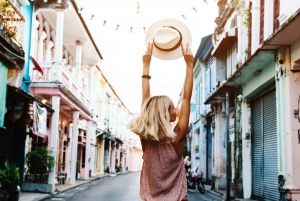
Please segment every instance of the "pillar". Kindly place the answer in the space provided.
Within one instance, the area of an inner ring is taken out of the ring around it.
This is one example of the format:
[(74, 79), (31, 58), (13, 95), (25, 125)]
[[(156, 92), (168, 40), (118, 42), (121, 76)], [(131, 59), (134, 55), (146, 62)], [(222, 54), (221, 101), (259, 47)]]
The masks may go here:
[(116, 172), (115, 167), (116, 162), (115, 164), (116, 156), (116, 145), (115, 147), (116, 142), (112, 145), (111, 146), (111, 154), (112, 152), (111, 157), (112, 157), (111, 160), (111, 166), (110, 171), (111, 173), (115, 173)]
[(252, 48), (251, 53), (253, 54), (257, 50), (259, 46), (260, 32), (260, 0), (253, 0), (252, 9)]
[[(58, 124), (59, 120), (60, 102), (60, 97), (58, 96), (52, 96), (52, 101), (51, 99), (52, 107), (54, 110), (53, 114), (52, 115), (51, 123), (50, 142), (50, 147), (51, 155), (54, 156), (54, 161), (56, 161), (56, 155), (57, 157), (56, 150), (57, 152), (58, 133)], [(48, 180), (48, 184), (51, 184), (52, 186), (51, 192), (54, 192), (55, 188), (55, 181), (56, 163), (49, 173)]]
[(56, 8), (56, 28), (55, 45), (55, 62), (61, 63), (62, 62), (63, 50), (63, 42), (64, 18), (64, 13), (65, 9), (60, 8)]
[(105, 163), (104, 158), (104, 151), (105, 143), (105, 139), (103, 136), (103, 138), (100, 154), (98, 156), (98, 161), (100, 157), (100, 174), (104, 174), (104, 167), (105, 169), (104, 165), (104, 161)]
[(46, 54), (45, 61), (52, 61), (52, 54), (51, 50), (54, 45), (54, 44), (50, 39), (46, 44)]
[(86, 150), (85, 155), (86, 153), (85, 160), (85, 166), (84, 179), (89, 179), (89, 170), (91, 169), (91, 165), (90, 161), (91, 157), (90, 150), (91, 144), (90, 146), (91, 140), (90, 141), (91, 137), (91, 121), (88, 121), (87, 124), (86, 142)]
[(70, 180), (70, 184), (74, 184), (77, 182), (75, 181), (77, 172), (76, 171), (77, 151), (78, 141), (78, 125), (79, 113), (80, 112), (76, 111), (74, 112), (73, 113), (73, 127), (72, 134), (73, 132), (72, 139), (72, 145), (71, 162), (71, 169)]
[(38, 45), (37, 55), (37, 59), (39, 62), (44, 61), (44, 41), (47, 36), (47, 35), (43, 30), (39, 36)]
[(88, 93), (91, 97), (92, 93), (92, 89), (94, 88), (93, 85), (94, 81), (93, 80), (94, 71), (94, 67), (95, 66), (89, 68), (89, 73), (88, 88)]
[(75, 72), (75, 77), (79, 82), (80, 78), (80, 73), (82, 62), (82, 44), (81, 42), (77, 42), (75, 43), (76, 47), (76, 56), (75, 61), (76, 59)]

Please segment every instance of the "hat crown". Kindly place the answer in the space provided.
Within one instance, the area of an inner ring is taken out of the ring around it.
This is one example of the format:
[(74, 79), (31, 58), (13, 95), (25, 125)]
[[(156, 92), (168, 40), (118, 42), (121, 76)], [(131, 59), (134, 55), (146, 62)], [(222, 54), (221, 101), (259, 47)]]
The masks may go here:
[(157, 30), (153, 37), (153, 40), (156, 46), (157, 46), (164, 49), (168, 49), (172, 48), (177, 45), (177, 44), (180, 40), (180, 35), (178, 31), (172, 28), (168, 27), (162, 27), (161, 29)]

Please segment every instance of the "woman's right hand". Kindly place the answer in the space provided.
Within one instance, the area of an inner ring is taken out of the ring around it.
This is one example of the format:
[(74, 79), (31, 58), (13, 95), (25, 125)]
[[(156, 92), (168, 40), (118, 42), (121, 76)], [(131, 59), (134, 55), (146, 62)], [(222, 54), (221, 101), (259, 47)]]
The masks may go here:
[(184, 59), (187, 65), (187, 67), (193, 67), (194, 63), (194, 59), (193, 54), (189, 46), (189, 43), (187, 43), (185, 49), (183, 44), (181, 44), (181, 47), (182, 51), (184, 58)]
[(152, 56), (153, 44), (149, 42), (147, 48), (147, 49), (143, 56), (143, 65), (144, 67), (148, 67), (150, 66), (151, 58)]

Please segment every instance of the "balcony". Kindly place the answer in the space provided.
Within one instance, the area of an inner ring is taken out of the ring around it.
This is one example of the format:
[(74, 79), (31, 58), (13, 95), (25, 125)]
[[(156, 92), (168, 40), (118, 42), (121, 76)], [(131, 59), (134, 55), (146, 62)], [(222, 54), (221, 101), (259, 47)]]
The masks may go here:
[[(0, 1), (0, 29), (4, 35), (10, 39), (17, 47), (14, 48), (18, 50), (22, 43), (22, 33), (23, 23), (25, 20), (21, 13), (19, 11), (10, 0), (9, 0), (5, 2), (4, 1)], [(10, 41), (6, 41), (9, 42), (10, 44)]]
[[(52, 65), (52, 62), (39, 62), (39, 64), (43, 71), (43, 75), (39, 72), (38, 71), (34, 71), (33, 80), (33, 82), (40, 83), (44, 83), (44, 86), (47, 86), (47, 82), (60, 82), (71, 92), (73, 96), (77, 99), (85, 106), (89, 109), (90, 109), (91, 103), (91, 99), (85, 87), (84, 83), (79, 83), (75, 78), (73, 74), (68, 70), (66, 66), (62, 64), (58, 65)], [(50, 76), (52, 75), (56, 77), (54, 77)]]

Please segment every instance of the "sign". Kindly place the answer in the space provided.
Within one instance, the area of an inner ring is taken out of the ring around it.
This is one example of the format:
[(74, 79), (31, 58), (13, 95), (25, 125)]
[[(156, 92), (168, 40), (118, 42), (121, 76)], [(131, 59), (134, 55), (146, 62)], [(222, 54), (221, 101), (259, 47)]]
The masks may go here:
[(47, 112), (46, 108), (44, 108), (40, 107), (34, 100), (33, 105), (33, 133), (42, 137), (46, 137), (47, 127), (46, 128), (47, 122)]

